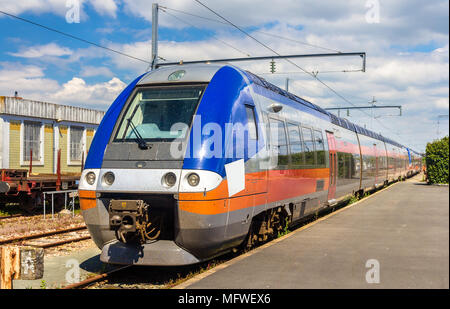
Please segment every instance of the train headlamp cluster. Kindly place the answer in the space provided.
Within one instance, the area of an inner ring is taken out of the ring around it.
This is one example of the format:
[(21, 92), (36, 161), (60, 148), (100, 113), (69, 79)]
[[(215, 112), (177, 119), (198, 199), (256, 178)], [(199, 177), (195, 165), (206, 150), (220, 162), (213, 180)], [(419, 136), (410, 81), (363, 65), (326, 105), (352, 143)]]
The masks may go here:
[(96, 176), (94, 172), (88, 172), (85, 177), (86, 181), (89, 185), (94, 185), (96, 178)]
[(195, 173), (192, 173), (188, 175), (187, 180), (190, 186), (194, 187), (198, 185), (200, 181), (200, 177), (199, 175)]
[(163, 184), (167, 186), (168, 187), (173, 187), (176, 183), (177, 179), (176, 175), (172, 172), (169, 172), (163, 176)]
[(110, 186), (114, 183), (115, 179), (115, 177), (114, 173), (110, 172), (108, 172), (103, 175), (103, 180), (105, 184)]

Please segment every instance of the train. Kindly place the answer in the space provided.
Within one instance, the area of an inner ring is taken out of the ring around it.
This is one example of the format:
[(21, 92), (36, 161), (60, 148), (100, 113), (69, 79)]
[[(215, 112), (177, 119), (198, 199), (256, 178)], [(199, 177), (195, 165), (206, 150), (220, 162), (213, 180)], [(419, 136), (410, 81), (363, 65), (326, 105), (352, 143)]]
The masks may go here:
[(348, 198), (419, 173), (422, 166), (422, 159), (420, 154), (392, 140), (335, 115), (312, 103), (280, 88), (252, 73), (230, 64), (204, 63), (162, 67), (140, 76), (127, 86), (108, 109), (94, 137), (79, 184), (79, 195), (82, 214), (93, 240), (101, 250), (100, 260), (106, 263), (128, 265), (178, 266), (200, 263), (237, 249), (251, 247), (275, 237), (289, 227)]

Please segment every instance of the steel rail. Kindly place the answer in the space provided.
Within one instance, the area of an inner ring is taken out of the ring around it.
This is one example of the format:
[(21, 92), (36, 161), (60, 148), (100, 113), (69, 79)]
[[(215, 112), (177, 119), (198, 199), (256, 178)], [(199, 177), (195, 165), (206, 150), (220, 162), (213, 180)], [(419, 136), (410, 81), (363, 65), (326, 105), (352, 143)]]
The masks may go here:
[(5, 216), (0, 216), (0, 220), (4, 220), (9, 219), (21, 217), (23, 215), (18, 214), (17, 215)]
[(89, 239), (92, 237), (90, 236), (83, 236), (79, 237), (71, 238), (64, 240), (48, 243), (39, 244), (35, 244), (29, 245), (33, 247), (44, 248), (44, 249), (47, 248), (54, 247), (70, 243), (77, 242)]
[(105, 273), (87, 279), (64, 287), (61, 289), (73, 289), (80, 288), (95, 282), (105, 279), (111, 275), (122, 270), (128, 269), (129, 268), (133, 266), (134, 265), (128, 265), (121, 267)]
[(88, 228), (85, 226), (79, 226), (77, 227), (71, 228), (58, 230), (49, 232), (45, 232), (36, 234), (20, 236), (12, 238), (1, 240), (0, 241), (0, 245), (1, 245), (18, 241), (33, 239), (40, 238), (48, 236), (56, 235), (74, 231), (83, 230)]

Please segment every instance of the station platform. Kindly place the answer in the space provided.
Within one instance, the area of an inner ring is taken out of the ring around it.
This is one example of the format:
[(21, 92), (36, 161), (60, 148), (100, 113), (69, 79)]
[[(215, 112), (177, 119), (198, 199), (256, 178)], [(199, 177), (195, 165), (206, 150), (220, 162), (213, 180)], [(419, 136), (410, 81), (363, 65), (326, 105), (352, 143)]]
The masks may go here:
[(347, 288), (366, 289), (381, 288), (390, 289), (449, 288), (449, 186), (431, 186), (420, 182), (421, 176), (419, 175), (404, 182), (396, 183), (366, 199), (341, 209), (285, 236), (236, 258), (181, 284), (176, 288), (199, 289), (323, 289)]

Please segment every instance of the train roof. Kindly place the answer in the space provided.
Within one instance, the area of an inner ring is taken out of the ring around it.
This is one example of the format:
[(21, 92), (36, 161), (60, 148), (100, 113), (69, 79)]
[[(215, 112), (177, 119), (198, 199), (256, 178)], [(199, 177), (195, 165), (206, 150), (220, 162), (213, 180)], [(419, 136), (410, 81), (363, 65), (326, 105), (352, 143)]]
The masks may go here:
[[(300, 97), (276, 86), (262, 78), (248, 71), (241, 71), (244, 72), (250, 81), (272, 92), (279, 94), (308, 108), (328, 116), (331, 122), (336, 125), (347, 129), (362, 135), (368, 136), (372, 138), (377, 139), (401, 148), (407, 148), (402, 145), (392, 140), (372, 131), (357, 125), (344, 118), (339, 117), (327, 111), (319, 106)], [(169, 83), (168, 76), (177, 71), (185, 71), (181, 81), (185, 82), (210, 82), (211, 80), (218, 70), (225, 66), (231, 66), (238, 70), (240, 69), (232, 65), (226, 63), (208, 64), (192, 64), (163, 67), (148, 73), (141, 78), (137, 85), (142, 85), (150, 83)]]
[(183, 65), (163, 67), (157, 69), (148, 73), (141, 78), (137, 85), (142, 85), (150, 83), (172, 83), (169, 80), (169, 76), (173, 73), (179, 71), (185, 71), (180, 81), (189, 83), (194, 82), (209, 83), (218, 70), (224, 66), (224, 64), (189, 64), (187, 65)]
[(359, 126), (355, 124), (344, 118), (339, 117), (334, 114), (329, 112), (325, 110), (319, 106), (297, 96), (274, 85), (262, 78), (248, 71), (245, 71), (252, 82), (273, 92), (277, 93), (290, 99), (309, 108), (329, 116), (332, 123), (339, 126), (355, 132), (362, 135), (368, 136), (372, 138), (380, 140), (387, 143), (391, 144), (400, 148), (407, 148), (402, 145), (390, 139), (385, 137), (380, 134)]

